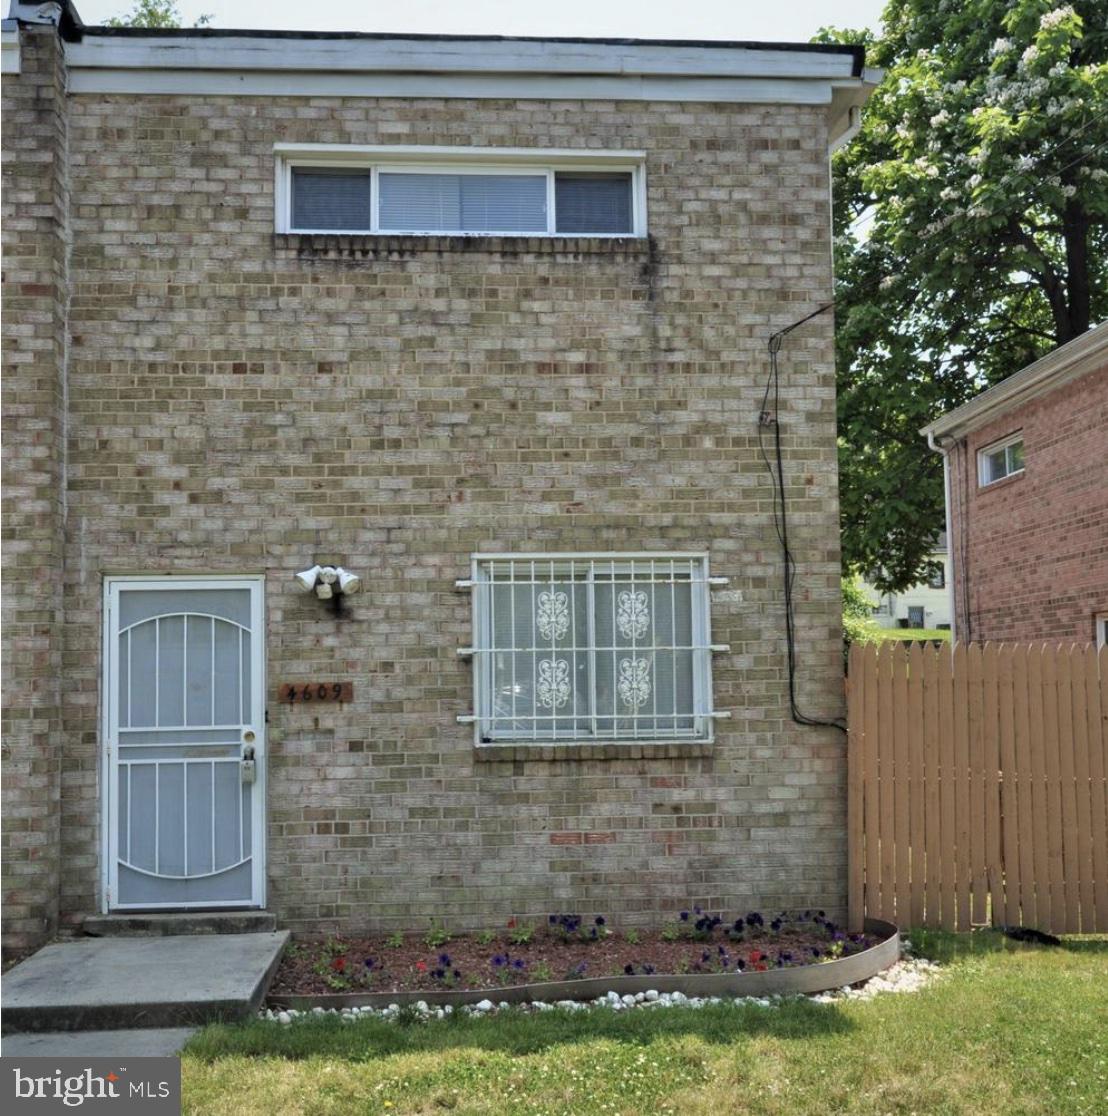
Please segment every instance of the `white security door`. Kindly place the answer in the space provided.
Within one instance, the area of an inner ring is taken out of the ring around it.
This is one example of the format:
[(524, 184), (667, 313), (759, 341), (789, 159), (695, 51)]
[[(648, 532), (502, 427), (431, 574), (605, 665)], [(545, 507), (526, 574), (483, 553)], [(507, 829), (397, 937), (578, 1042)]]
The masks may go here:
[(264, 906), (264, 720), (263, 587), (261, 578), (150, 578), (109, 578), (106, 585), (105, 690), (107, 908), (116, 909)]

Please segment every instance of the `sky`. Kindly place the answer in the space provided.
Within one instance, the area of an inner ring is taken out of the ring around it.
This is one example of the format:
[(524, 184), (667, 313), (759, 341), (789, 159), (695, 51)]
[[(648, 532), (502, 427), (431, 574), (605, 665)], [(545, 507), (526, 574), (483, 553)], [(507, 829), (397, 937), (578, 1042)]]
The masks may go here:
[[(558, 0), (549, 6), (518, 0), (404, 0), (400, 3), (370, 4), (362, 0), (329, 0), (308, 5), (301, 0), (176, 0), (185, 26), (191, 26), (200, 14), (211, 14), (213, 27), (308, 30), (568, 36), (806, 41), (823, 25), (878, 28), (885, 0), (681, 0), (676, 3), (659, 0)], [(86, 25), (130, 12), (135, 0), (76, 0), (76, 7)]]

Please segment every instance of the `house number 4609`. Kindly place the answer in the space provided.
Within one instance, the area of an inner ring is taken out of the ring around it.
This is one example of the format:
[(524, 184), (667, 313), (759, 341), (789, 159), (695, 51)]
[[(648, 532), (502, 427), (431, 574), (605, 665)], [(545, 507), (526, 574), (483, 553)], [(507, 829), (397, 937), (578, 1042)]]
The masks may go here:
[(308, 683), (286, 683), (281, 685), (279, 691), (279, 701), (291, 704), (300, 704), (324, 702), (347, 702), (353, 699), (353, 682), (310, 682)]

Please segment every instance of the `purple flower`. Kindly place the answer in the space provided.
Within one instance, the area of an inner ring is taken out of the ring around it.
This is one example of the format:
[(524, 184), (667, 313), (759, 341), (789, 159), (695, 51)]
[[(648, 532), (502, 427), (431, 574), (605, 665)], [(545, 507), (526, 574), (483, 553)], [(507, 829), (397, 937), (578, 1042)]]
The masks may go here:
[(624, 966), (624, 973), (629, 976), (634, 974), (634, 965), (629, 963)]
[(597, 916), (595, 920), (595, 925), (602, 928), (605, 924), (605, 920), (603, 916)]
[(643, 964), (642, 969), (643, 973), (647, 975), (652, 975), (655, 971), (654, 966), (647, 964)]
[(517, 959), (512, 962), (512, 967), (517, 970), (522, 970), (526, 967), (526, 963), (521, 959)]
[(364, 961), (364, 964), (367, 969), (371, 969), (374, 967), (375, 961), (373, 958), (366, 957)]
[(507, 963), (507, 958), (496, 954), (492, 959), (492, 965), (497, 968), (502, 967)]
[(448, 954), (444, 953), (439, 956), (439, 964), (445, 967), (450, 967), (452, 962)]
[(745, 961), (742, 959), (738, 959), (736, 965), (737, 970), (741, 971), (745, 969)]
[(689, 911), (681, 911), (679, 915), (680, 921), (687, 922), (689, 918)]

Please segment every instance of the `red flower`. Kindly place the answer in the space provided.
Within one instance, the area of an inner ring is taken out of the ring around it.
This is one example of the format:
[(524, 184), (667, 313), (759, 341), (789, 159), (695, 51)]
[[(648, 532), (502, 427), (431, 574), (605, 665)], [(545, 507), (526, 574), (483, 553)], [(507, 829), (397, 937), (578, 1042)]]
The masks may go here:
[(749, 961), (755, 963), (764, 960), (764, 955), (761, 951), (755, 950), (749, 954)]
[(425, 962), (421, 961), (416, 961), (415, 966), (416, 970), (421, 973), (426, 972), (427, 966)]
[(340, 973), (345, 970), (346, 963), (346, 959), (344, 956), (340, 956), (333, 959), (331, 963), (332, 969)]
[(507, 924), (507, 928), (512, 929), (517, 928), (517, 920), (514, 916), (508, 920)]

